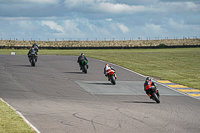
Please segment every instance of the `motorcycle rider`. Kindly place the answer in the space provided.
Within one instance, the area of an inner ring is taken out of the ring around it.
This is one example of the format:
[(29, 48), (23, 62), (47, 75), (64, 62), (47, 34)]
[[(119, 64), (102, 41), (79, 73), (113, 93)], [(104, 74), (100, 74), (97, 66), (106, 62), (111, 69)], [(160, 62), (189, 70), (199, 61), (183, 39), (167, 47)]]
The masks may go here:
[[(81, 64), (83, 60), (86, 60), (88, 62), (87, 58), (85, 57), (84, 53), (80, 53), (82, 54), (78, 57), (77, 63), (79, 63), (80, 69), (81, 70), (82, 69)], [(88, 64), (87, 67), (88, 69)]]
[(28, 55), (28, 56), (30, 62), (31, 57), (31, 53), (34, 53), (36, 57), (35, 61), (37, 62), (37, 53), (33, 47), (31, 47), (27, 55)]
[(38, 51), (38, 47), (37, 43), (34, 43), (32, 46), (34, 49), (36, 53), (36, 56)]
[[(108, 70), (110, 69), (114, 71), (115, 74), (115, 69), (113, 67), (106, 63), (104, 69), (104, 73), (105, 75), (108, 79), (109, 80), (108, 74), (107, 71)], [(116, 80), (117, 78), (116, 73), (115, 75)]]
[[(148, 88), (155, 87), (157, 89), (157, 85), (153, 82), (149, 76), (147, 76), (144, 84), (144, 90), (149, 97), (150, 99), (151, 97), (151, 96), (148, 90), (150, 89)], [(159, 91), (157, 90), (157, 94), (159, 98)]]

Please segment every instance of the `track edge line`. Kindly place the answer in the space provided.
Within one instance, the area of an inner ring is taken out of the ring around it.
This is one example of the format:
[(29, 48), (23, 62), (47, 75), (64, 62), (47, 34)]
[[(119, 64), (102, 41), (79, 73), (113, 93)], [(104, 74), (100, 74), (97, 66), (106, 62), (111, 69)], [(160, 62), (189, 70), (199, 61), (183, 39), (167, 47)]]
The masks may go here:
[(23, 119), (32, 129), (38, 133), (41, 133), (38, 129), (31, 124), (23, 115), (9, 104), (1, 98), (0, 98), (2, 102), (6, 103), (7, 105), (11, 107), (11, 109), (12, 109), (17, 112), (18, 115), (23, 118)]

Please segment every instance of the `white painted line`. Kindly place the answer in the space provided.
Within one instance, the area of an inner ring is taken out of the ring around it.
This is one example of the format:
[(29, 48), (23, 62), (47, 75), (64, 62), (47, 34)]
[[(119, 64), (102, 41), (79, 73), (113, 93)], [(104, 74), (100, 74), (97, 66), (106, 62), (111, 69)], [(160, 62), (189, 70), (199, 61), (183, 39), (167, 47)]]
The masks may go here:
[[(131, 72), (141, 76), (143, 77), (147, 77), (139, 73), (135, 72), (131, 70), (118, 65), (112, 63), (108, 63), (116, 66), (117, 66)], [(95, 60), (99, 60), (99, 61), (107, 63), (108, 62), (101, 60), (97, 59)], [(93, 59), (94, 59), (94, 58), (93, 57)]]
[(22, 114), (10, 105), (1, 98), (0, 98), (2, 102), (6, 103), (7, 105), (11, 107), (11, 109), (12, 109), (17, 112), (18, 115), (24, 119), (24, 120), (32, 129), (38, 133), (41, 133), (38, 129), (31, 124)]

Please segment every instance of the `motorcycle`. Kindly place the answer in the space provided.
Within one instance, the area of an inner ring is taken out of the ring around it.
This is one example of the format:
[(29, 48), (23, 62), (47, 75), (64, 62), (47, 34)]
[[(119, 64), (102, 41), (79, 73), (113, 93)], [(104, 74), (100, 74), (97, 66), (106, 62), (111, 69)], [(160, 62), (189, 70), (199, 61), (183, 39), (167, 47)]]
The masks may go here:
[(33, 51), (30, 55), (29, 60), (31, 64), (31, 66), (35, 66), (35, 64), (37, 61), (37, 57), (35, 53)]
[(81, 63), (81, 67), (80, 65), (82, 72), (86, 74), (87, 72), (88, 67), (86, 59), (85, 61), (84, 59)]
[(148, 90), (148, 94), (152, 95), (151, 96), (150, 98), (155, 101), (157, 102), (155, 103), (160, 103), (159, 97), (160, 95), (158, 89), (157, 91), (157, 86), (151, 86)]
[(110, 69), (109, 68), (106, 72), (108, 77), (108, 80), (111, 81), (111, 82), (114, 86), (116, 83), (116, 79), (117, 77), (114, 70)]

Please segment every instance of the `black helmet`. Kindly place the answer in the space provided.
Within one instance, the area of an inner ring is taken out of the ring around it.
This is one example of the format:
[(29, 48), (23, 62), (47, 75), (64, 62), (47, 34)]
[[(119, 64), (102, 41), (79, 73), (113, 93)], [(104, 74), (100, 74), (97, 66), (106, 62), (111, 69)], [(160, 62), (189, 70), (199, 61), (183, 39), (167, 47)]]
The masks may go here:
[(81, 53), (81, 56), (84, 56), (84, 53)]
[(151, 78), (148, 76), (146, 79), (146, 80), (151, 81)]

